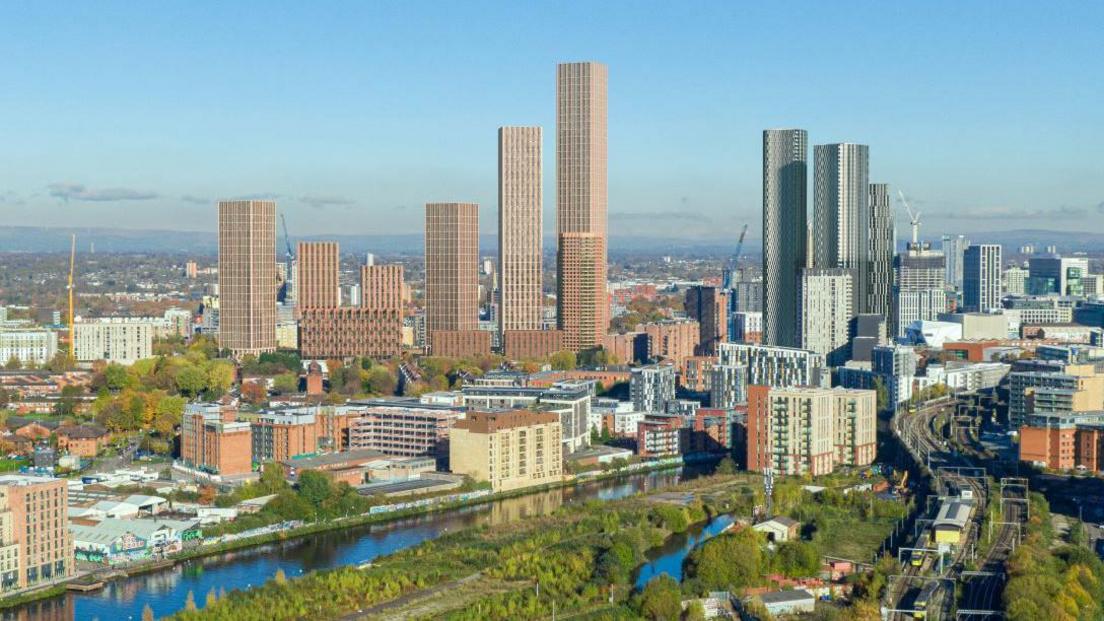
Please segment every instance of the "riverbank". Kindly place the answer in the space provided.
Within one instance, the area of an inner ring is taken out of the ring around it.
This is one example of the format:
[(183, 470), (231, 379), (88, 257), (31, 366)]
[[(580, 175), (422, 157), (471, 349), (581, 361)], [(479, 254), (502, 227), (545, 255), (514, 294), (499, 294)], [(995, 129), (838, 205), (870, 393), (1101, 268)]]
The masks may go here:
[(327, 522), (306, 524), (297, 528), (272, 532), (262, 535), (195, 547), (162, 559), (155, 559), (121, 568), (107, 568), (78, 576), (45, 589), (23, 592), (0, 599), (0, 610), (8, 609), (39, 600), (52, 598), (64, 593), (68, 582), (94, 580), (113, 581), (163, 569), (199, 559), (252, 548), (302, 539), (323, 533), (380, 524), (484, 505), (527, 496), (533, 496), (554, 490), (584, 486), (598, 482), (614, 480), (652, 472), (672, 470), (682, 467), (684, 463), (679, 459), (655, 462), (647, 467), (604, 472), (599, 475), (587, 477), (574, 477), (557, 483), (486, 495), (461, 501), (445, 502), (409, 509), (383, 513), (365, 514), (332, 520)]

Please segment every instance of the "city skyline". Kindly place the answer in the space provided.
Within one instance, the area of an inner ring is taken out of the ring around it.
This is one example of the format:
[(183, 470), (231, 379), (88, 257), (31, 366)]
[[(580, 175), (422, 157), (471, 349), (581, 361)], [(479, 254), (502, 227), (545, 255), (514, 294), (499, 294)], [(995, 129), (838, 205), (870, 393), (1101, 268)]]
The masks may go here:
[[(0, 216), (11, 225), (90, 226), (105, 222), (127, 228), (213, 231), (210, 211), (218, 199), (275, 198), (297, 234), (418, 232), (422, 204), (453, 196), (481, 204), (484, 234), (492, 232), (496, 205), (495, 127), (512, 124), (554, 126), (552, 73), (560, 60), (596, 60), (611, 67), (609, 126), (609, 229), (612, 236), (645, 235), (660, 224), (682, 239), (733, 239), (746, 221), (755, 240), (759, 227), (758, 135), (764, 127), (793, 126), (809, 129), (811, 145), (853, 140), (871, 147), (871, 177), (903, 191), (923, 214), (927, 235), (1031, 227), (1075, 231), (1080, 221), (1104, 212), (1099, 159), (1089, 152), (1102, 136), (1090, 102), (1099, 99), (1100, 84), (1067, 69), (1092, 56), (1087, 37), (1042, 38), (1047, 29), (1078, 29), (1099, 21), (1099, 7), (1082, 7), (1057, 15), (983, 7), (957, 9), (972, 14), (953, 21), (907, 9), (862, 12), (868, 22), (810, 5), (822, 19), (792, 24), (799, 46), (782, 57), (755, 25), (787, 19), (781, 9), (710, 6), (672, 16), (659, 6), (630, 15), (637, 27), (608, 36), (617, 11), (604, 6), (588, 12), (585, 27), (569, 33), (583, 9), (567, 6), (504, 7), (501, 16), (481, 23), (448, 9), (420, 10), (428, 20), (403, 20), (386, 8), (346, 7), (346, 22), (289, 8), (247, 18), (240, 9), (203, 4), (181, 9), (179, 15), (110, 5), (69, 10), (65, 17), (91, 27), (74, 30), (47, 7), (5, 7), (0, 14), (22, 27), (0, 45), (13, 61), (6, 77), (14, 96), (1, 126), (9, 140), (0, 167)], [(829, 66), (838, 55), (814, 53), (828, 34), (857, 36), (840, 53), (886, 55), (853, 77)], [(545, 232), (554, 226), (554, 158), (544, 158)], [(823, 103), (861, 83), (869, 96), (847, 109)], [(456, 57), (434, 53), (483, 31), (487, 41)], [(279, 26), (285, 39), (249, 50), (254, 34)], [(793, 99), (790, 85), (811, 81), (825, 97)], [(723, 40), (729, 49), (706, 62), (689, 63)], [(502, 19), (525, 24), (517, 41), (500, 30)], [(232, 102), (222, 95), (233, 88), (265, 95)], [(443, 105), (436, 93), (445, 87), (466, 94)], [(441, 41), (420, 52), (409, 43), (428, 35)], [(992, 32), (965, 31), (980, 20), (1001, 25)], [(926, 47), (935, 30), (949, 43), (937, 50)], [(1008, 30), (1025, 35), (1014, 49), (1003, 42)], [(47, 38), (66, 41), (46, 49), (31, 42)], [(1025, 75), (1035, 84), (1029, 92), (1021, 88)], [(79, 92), (81, 106), (63, 105)], [(898, 238), (908, 225), (897, 217)], [(362, 36), (353, 23), (379, 36)], [(668, 45), (653, 45), (657, 31)], [(208, 35), (211, 20), (224, 23)]]

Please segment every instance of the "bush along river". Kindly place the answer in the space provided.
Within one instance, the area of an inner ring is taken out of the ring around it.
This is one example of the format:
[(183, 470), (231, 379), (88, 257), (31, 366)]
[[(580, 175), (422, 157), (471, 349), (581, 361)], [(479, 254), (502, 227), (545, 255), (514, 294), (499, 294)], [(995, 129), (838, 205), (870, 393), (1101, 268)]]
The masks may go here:
[[(103, 590), (89, 593), (69, 592), (61, 596), (28, 603), (0, 611), (0, 621), (55, 621), (71, 619), (109, 621), (140, 619), (144, 606), (149, 605), (157, 619), (183, 609), (190, 593), (196, 604), (201, 607), (208, 593), (245, 589), (263, 584), (281, 570), (290, 578), (310, 571), (348, 565), (358, 565), (461, 529), (484, 525), (494, 526), (552, 512), (563, 505), (595, 499), (613, 500), (639, 493), (656, 491), (713, 471), (714, 463), (702, 463), (597, 481), (387, 522), (313, 534), (309, 537), (268, 544), (179, 563), (170, 567), (110, 582)], [(681, 577), (681, 557), (675, 564)], [(704, 528), (709, 529), (719, 517)]]

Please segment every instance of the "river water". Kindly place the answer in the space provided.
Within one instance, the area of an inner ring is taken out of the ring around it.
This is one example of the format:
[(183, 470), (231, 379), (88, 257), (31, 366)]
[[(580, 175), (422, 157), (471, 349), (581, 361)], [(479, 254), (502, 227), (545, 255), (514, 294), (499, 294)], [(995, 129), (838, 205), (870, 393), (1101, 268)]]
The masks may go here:
[(681, 583), (683, 576), (683, 562), (696, 547), (705, 541), (721, 533), (735, 521), (732, 515), (722, 514), (705, 523), (691, 527), (687, 532), (672, 536), (661, 546), (649, 551), (647, 555), (648, 561), (637, 570), (634, 586), (638, 590), (642, 589), (653, 579), (661, 574), (665, 573)]
[(413, 546), (451, 531), (474, 526), (502, 524), (548, 513), (564, 505), (593, 499), (612, 500), (664, 488), (712, 470), (713, 463), (627, 476), (620, 479), (601, 481), (391, 522), (317, 534), (307, 538), (267, 545), (194, 560), (162, 570), (109, 583), (104, 590), (92, 593), (70, 593), (55, 598), (32, 603), (0, 612), (0, 621), (139, 620), (145, 605), (150, 605), (157, 619), (183, 609), (189, 591), (201, 608), (209, 591), (243, 589), (262, 584), (282, 569), (289, 578), (314, 570), (361, 563)]

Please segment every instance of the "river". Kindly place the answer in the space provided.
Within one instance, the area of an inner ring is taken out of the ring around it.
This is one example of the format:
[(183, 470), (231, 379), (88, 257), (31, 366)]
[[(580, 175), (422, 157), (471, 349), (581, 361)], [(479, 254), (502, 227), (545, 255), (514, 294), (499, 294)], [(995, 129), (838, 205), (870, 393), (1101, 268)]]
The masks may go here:
[(638, 590), (642, 589), (654, 578), (665, 572), (680, 583), (683, 578), (683, 563), (687, 556), (701, 543), (721, 533), (735, 521), (732, 515), (722, 514), (705, 523), (693, 526), (686, 532), (669, 537), (662, 546), (650, 550), (647, 554), (648, 561), (637, 570), (634, 588)]
[(185, 562), (170, 568), (109, 583), (104, 590), (92, 593), (69, 592), (65, 595), (0, 611), (0, 621), (137, 620), (148, 603), (157, 619), (183, 609), (189, 591), (201, 608), (209, 591), (244, 589), (264, 583), (280, 569), (290, 578), (315, 570), (362, 563), (421, 543), (451, 531), (476, 526), (501, 524), (551, 512), (563, 505), (592, 499), (611, 500), (664, 488), (712, 470), (714, 464), (710, 463), (595, 482), (380, 524), (369, 525), (317, 534), (306, 538), (265, 545)]

